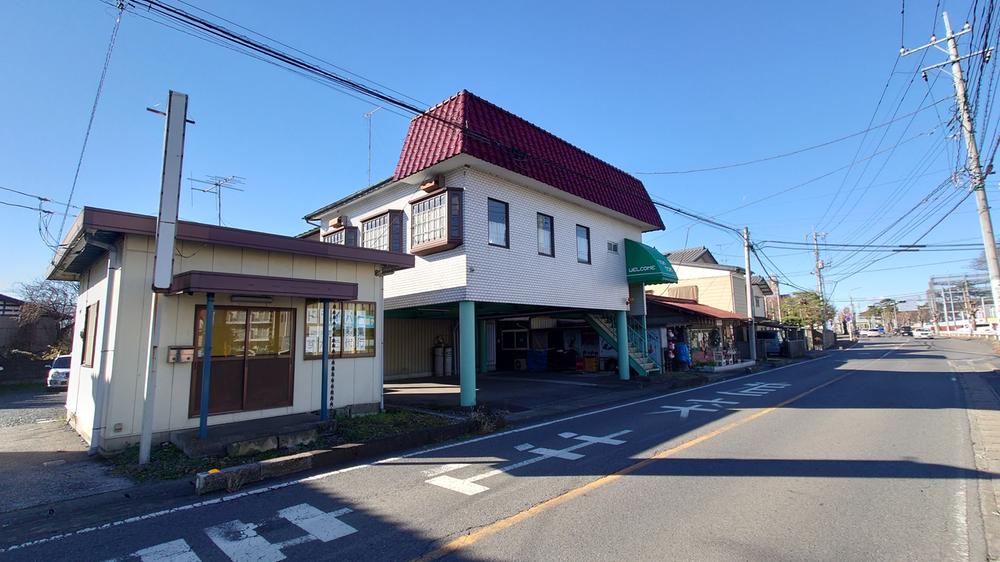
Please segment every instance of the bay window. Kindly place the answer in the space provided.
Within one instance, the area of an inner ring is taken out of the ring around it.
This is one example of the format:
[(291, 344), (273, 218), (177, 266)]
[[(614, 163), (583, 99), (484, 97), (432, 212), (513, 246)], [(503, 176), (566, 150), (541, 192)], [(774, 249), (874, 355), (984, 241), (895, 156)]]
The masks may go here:
[(425, 255), (450, 249), (462, 245), (462, 216), (463, 190), (459, 188), (445, 188), (430, 192), (409, 201), (411, 208), (410, 220), (411, 252), (416, 255)]

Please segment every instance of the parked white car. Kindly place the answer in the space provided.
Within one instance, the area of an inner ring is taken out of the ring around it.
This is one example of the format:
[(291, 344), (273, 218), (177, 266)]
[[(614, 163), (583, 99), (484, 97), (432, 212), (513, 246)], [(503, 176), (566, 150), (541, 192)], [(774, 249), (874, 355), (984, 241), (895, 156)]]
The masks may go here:
[(47, 377), (46, 384), (47, 389), (52, 390), (65, 390), (68, 386), (68, 381), (70, 373), (71, 359), (71, 355), (59, 355), (50, 366)]
[(877, 329), (872, 328), (868, 329), (864, 329), (860, 331), (860, 335), (866, 337), (881, 337), (882, 333)]
[(934, 339), (934, 335), (932, 331), (925, 329), (917, 329), (913, 331), (913, 337), (916, 339)]

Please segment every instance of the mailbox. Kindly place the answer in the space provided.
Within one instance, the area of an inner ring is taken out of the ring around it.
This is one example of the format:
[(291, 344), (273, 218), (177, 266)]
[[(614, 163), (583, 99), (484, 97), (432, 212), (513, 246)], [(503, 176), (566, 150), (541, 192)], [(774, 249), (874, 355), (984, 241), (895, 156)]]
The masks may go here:
[(190, 346), (168, 346), (167, 361), (169, 363), (188, 363), (193, 362), (194, 356), (194, 347)]

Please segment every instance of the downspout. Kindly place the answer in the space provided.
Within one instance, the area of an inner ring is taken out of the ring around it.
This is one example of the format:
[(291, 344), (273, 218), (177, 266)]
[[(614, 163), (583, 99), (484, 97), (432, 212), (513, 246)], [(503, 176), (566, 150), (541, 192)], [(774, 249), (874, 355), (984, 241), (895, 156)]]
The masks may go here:
[(111, 331), (111, 319), (112, 301), (114, 290), (114, 274), (120, 267), (120, 256), (116, 246), (89, 239), (87, 243), (108, 251), (108, 262), (106, 278), (106, 288), (103, 306), (101, 357), (96, 384), (94, 417), (88, 454), (93, 455), (99, 452), (106, 415), (105, 408), (110, 386), (110, 358), (114, 348), (110, 345)]

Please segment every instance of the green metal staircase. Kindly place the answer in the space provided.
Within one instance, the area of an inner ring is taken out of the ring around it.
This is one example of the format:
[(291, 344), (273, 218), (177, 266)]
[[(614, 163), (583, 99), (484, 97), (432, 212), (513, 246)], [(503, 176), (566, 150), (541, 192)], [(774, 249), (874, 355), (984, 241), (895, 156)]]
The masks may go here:
[[(630, 322), (627, 328), (629, 364), (632, 369), (641, 376), (647, 376), (660, 373), (660, 366), (644, 350), (644, 340), (641, 328), (637, 322)], [(589, 325), (608, 343), (617, 349), (618, 335), (614, 316), (609, 313), (589, 313), (584, 316)]]

